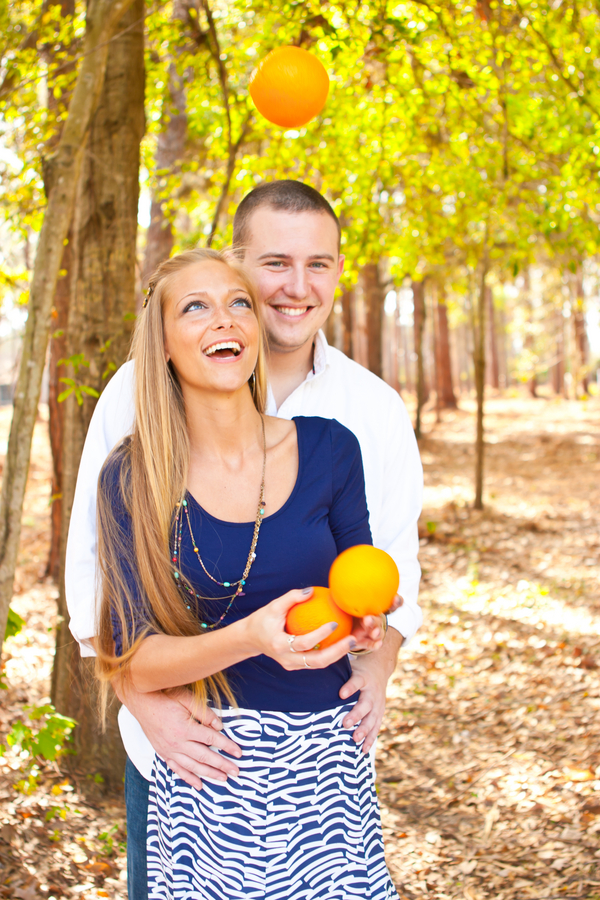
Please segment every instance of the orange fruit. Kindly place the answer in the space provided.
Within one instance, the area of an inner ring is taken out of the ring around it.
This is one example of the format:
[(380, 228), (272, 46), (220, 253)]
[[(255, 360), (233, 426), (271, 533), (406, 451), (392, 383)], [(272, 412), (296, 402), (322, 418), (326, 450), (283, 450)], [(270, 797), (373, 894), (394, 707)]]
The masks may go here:
[(319, 648), (325, 648), (345, 637), (351, 633), (353, 624), (353, 617), (342, 610), (333, 602), (329, 589), (321, 586), (315, 586), (311, 598), (292, 607), (287, 616), (286, 623), (286, 630), (289, 634), (300, 635), (310, 632), (329, 622), (338, 621), (338, 627), (331, 634), (319, 642)]
[(256, 107), (267, 120), (282, 127), (298, 127), (307, 123), (319, 113), (326, 103), (329, 87), (329, 78), (323, 65), (316, 57), (302, 48), (291, 46), (285, 46), (274, 49), (261, 61), (250, 78), (249, 91)]
[(357, 545), (342, 552), (333, 563), (329, 575), (329, 585), (332, 596), (336, 604), (342, 609), (354, 616), (361, 617), (368, 615), (378, 615), (390, 608), (399, 586), (399, 573), (395, 562), (386, 552), (370, 545)]

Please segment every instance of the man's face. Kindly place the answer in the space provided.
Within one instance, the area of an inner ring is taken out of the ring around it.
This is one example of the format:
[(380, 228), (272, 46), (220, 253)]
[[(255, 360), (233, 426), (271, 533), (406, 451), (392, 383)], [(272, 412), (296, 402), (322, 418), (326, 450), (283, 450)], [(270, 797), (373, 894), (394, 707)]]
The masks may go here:
[(334, 220), (325, 213), (307, 212), (291, 213), (260, 206), (252, 215), (249, 222), (249, 242), (245, 250), (244, 261), (253, 275), (257, 285), (270, 349), (276, 352), (291, 352), (311, 341), (325, 322), (332, 308), (336, 288), (343, 269), (344, 257), (338, 254), (338, 233)]

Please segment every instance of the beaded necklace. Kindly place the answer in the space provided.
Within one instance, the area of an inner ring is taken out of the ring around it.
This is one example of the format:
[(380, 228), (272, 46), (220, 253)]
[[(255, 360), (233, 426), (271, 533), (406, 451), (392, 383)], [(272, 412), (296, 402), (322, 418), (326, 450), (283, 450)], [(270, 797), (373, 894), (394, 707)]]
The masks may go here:
[[(243, 589), (256, 555), (255, 551), (266, 505), (264, 498), (266, 459), (266, 441), (264, 419), (261, 414), (261, 419), (263, 442), (263, 459), (262, 476), (259, 500), (251, 545), (244, 571), (240, 579), (233, 582), (226, 581), (220, 582), (209, 573), (200, 554), (199, 548), (196, 543), (191, 524), (187, 499), (183, 499), (177, 505), (174, 527), (174, 533), (175, 537), (172, 561), (174, 565), (173, 575), (179, 587), (191, 598), (198, 600), (229, 600), (227, 607), (216, 623), (210, 624), (204, 622), (200, 623), (202, 629), (211, 630), (219, 626), (231, 608), (236, 597), (245, 595)], [(235, 589), (233, 594), (229, 594), (219, 597), (204, 597), (195, 592), (181, 577), (180, 573), (176, 567), (181, 560), (181, 551), (184, 515), (186, 519), (195, 555), (206, 576), (213, 582), (222, 587)], [(184, 600), (187, 610), (191, 609), (188, 598)]]

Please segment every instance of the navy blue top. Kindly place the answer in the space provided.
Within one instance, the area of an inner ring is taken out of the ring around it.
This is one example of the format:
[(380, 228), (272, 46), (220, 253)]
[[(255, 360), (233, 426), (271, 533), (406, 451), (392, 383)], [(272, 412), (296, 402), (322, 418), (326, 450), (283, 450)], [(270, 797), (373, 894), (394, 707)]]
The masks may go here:
[[(223, 621), (221, 628), (241, 619), (292, 589), (328, 584), (329, 568), (337, 555), (352, 545), (372, 543), (365, 494), (364, 475), (359, 444), (354, 434), (336, 421), (315, 417), (296, 417), (299, 465), (296, 483), (290, 497), (279, 510), (263, 519), (256, 549), (256, 556), (242, 594), (237, 598)], [(296, 712), (325, 710), (340, 705), (339, 689), (350, 678), (351, 668), (347, 657), (324, 669), (287, 671), (271, 658), (261, 655), (244, 661), (225, 670), (237, 702), (242, 708)], [(254, 523), (232, 523), (217, 519), (204, 510), (188, 492), (187, 499), (193, 532), (203, 560), (210, 574), (221, 582), (235, 582), (243, 573), (252, 539)], [(205, 575), (193, 550), (187, 521), (184, 516), (179, 569), (202, 597), (215, 597), (226, 594), (228, 589), (215, 584)], [(120, 495), (118, 488), (120, 467), (109, 463), (101, 475), (101, 488)], [(228, 600), (205, 601), (201, 621), (216, 622), (226, 607)], [(112, 505), (124, 536), (131, 535), (131, 524), (121, 497)], [(117, 654), (121, 653), (122, 645), (118, 622), (113, 618), (113, 629)], [(133, 624), (134, 632), (146, 621), (140, 601), (140, 615)], [(130, 571), (131, 590), (136, 596), (135, 579)], [(189, 595), (182, 592), (182, 602), (190, 603)], [(268, 479), (265, 508), (268, 513)], [(355, 702), (356, 695), (343, 702)]]

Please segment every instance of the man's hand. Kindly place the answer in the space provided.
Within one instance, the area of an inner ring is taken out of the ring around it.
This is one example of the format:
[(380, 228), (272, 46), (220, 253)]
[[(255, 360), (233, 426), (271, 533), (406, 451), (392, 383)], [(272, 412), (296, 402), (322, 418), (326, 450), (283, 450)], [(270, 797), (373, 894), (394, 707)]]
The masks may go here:
[(358, 743), (364, 740), (362, 750), (367, 755), (375, 742), (385, 712), (387, 682), (395, 670), (398, 653), (404, 638), (395, 628), (389, 627), (380, 650), (364, 656), (351, 657), (352, 676), (341, 688), (339, 694), (342, 699), (348, 698), (358, 690), (361, 694), (355, 706), (343, 721), (344, 727), (351, 727), (360, 723), (353, 733), (353, 740)]
[(222, 723), (218, 715), (209, 708), (194, 710), (192, 693), (184, 689), (172, 690), (168, 694), (161, 692), (139, 693), (130, 684), (114, 686), (119, 698), (138, 721), (155, 751), (177, 775), (193, 787), (201, 790), (203, 777), (225, 782), (228, 775), (236, 777), (240, 771), (233, 761), (210, 748), (219, 749), (237, 758), (242, 756), (239, 746), (221, 733)]

